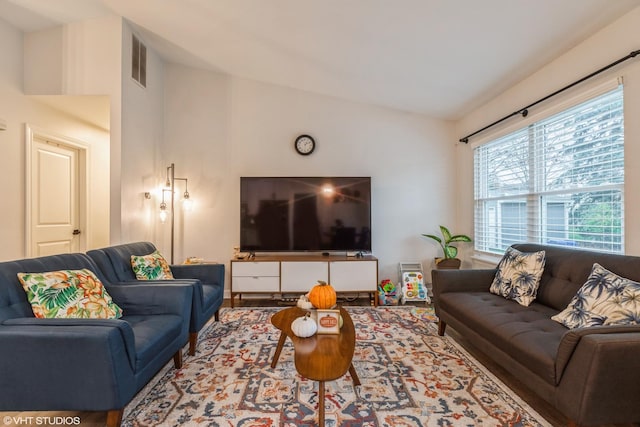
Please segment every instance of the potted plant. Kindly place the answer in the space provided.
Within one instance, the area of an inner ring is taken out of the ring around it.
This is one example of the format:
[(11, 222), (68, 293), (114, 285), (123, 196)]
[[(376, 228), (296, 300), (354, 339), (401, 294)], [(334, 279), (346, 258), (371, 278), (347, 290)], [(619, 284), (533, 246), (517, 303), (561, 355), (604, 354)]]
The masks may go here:
[(461, 260), (457, 258), (458, 248), (451, 243), (462, 242), (472, 242), (471, 238), (465, 235), (460, 234), (458, 235), (452, 235), (448, 228), (441, 225), (440, 229), (443, 238), (432, 234), (422, 234), (422, 236), (435, 240), (441, 247), (443, 251), (444, 257), (440, 258), (436, 258), (436, 267), (439, 269), (459, 269), (461, 262)]

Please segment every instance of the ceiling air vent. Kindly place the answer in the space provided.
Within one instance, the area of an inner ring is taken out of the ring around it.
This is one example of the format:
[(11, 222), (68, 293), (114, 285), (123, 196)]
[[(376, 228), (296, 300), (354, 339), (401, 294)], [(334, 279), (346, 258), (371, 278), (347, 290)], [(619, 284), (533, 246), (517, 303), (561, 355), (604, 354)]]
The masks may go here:
[(132, 78), (141, 85), (146, 88), (146, 71), (147, 49), (145, 45), (134, 35), (132, 35)]

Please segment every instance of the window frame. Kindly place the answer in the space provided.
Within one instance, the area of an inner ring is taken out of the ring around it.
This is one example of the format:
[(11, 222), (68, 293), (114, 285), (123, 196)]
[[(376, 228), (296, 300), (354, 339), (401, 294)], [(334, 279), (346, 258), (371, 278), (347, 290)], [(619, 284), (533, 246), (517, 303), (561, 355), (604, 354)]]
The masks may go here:
[[(528, 165), (530, 171), (540, 172), (545, 170), (532, 162), (546, 160), (545, 156), (539, 157), (531, 154), (532, 145), (539, 137), (534, 134), (537, 125), (549, 118), (613, 91), (619, 89), (623, 100), (622, 113), (622, 123), (624, 129), (624, 90), (621, 77), (604, 82), (587, 89), (576, 95), (559, 101), (516, 123), (506, 126), (479, 139), (470, 145), (473, 150), (473, 210), (474, 232), (478, 230), (478, 221), (481, 208), (478, 202), (496, 201), (493, 214), (496, 219), (495, 223), (497, 227), (501, 226), (498, 217), (502, 214), (501, 203), (518, 202), (524, 201), (528, 204), (527, 211), (525, 232), (529, 242), (546, 242), (548, 233), (548, 217), (545, 213), (549, 204), (561, 203), (553, 200), (544, 201), (544, 198), (553, 197), (554, 192), (558, 196), (602, 191), (609, 188), (619, 192), (622, 215), (621, 219), (620, 252), (613, 250), (608, 252), (625, 254), (624, 204), (625, 179), (619, 184), (604, 186), (595, 185), (584, 189), (567, 188), (556, 191), (539, 191), (543, 189), (544, 173), (535, 173), (533, 177), (526, 180), (527, 192), (509, 196), (502, 195), (493, 197), (486, 197), (487, 191), (485, 179), (479, 179), (480, 172), (477, 167), (476, 153), (478, 148), (505, 137), (512, 136), (521, 131), (526, 134), (529, 142)], [(490, 238), (480, 247), (477, 238), (474, 246), (476, 256), (495, 256), (503, 252), (497, 239), (496, 249), (491, 251)], [(478, 185), (484, 185), (484, 197), (478, 197)], [(490, 214), (486, 213), (483, 219), (487, 228), (491, 226), (487, 220)], [(564, 234), (570, 236), (571, 230), (565, 229)], [(570, 218), (565, 212), (565, 223)]]

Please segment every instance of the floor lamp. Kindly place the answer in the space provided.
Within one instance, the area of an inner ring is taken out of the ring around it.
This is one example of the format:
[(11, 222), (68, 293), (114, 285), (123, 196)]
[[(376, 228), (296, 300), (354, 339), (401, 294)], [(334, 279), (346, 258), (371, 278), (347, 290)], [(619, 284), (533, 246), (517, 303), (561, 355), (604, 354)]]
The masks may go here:
[(163, 211), (166, 219), (166, 204), (164, 200), (164, 192), (168, 191), (171, 194), (170, 199), (170, 212), (169, 210), (171, 230), (170, 231), (170, 245), (171, 249), (170, 256), (170, 261), (172, 265), (174, 262), (175, 226), (175, 181), (185, 181), (185, 190), (183, 194), (183, 201), (185, 210), (187, 210), (191, 202), (188, 190), (188, 179), (175, 177), (175, 166), (173, 162), (171, 165), (166, 168), (166, 177), (165, 188), (163, 188), (162, 202), (160, 207), (162, 216)]

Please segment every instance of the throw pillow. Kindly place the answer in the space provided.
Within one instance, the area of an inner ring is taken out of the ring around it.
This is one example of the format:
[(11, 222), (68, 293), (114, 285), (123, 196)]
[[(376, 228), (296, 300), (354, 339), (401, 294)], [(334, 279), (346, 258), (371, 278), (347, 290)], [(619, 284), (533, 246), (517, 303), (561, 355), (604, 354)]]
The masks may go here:
[(150, 254), (141, 256), (131, 255), (131, 261), (132, 267), (137, 279), (140, 280), (161, 280), (174, 279), (169, 265), (163, 256), (157, 250)]
[(26, 293), (36, 318), (77, 318), (110, 319), (122, 317), (122, 309), (114, 303), (101, 282), (92, 271), (85, 269), (80, 270), (66, 270), (37, 273), (18, 273), (17, 275)]
[(524, 306), (529, 306), (536, 297), (539, 284), (544, 268), (545, 262), (545, 251), (541, 251), (530, 253), (523, 253), (513, 248), (509, 247), (498, 265), (498, 270), (490, 288), (490, 292), (515, 301)]
[(571, 329), (599, 325), (611, 325), (640, 324), (640, 283), (622, 277), (606, 269), (597, 263), (594, 263), (591, 273), (587, 280), (570, 302), (566, 309), (551, 318)]

